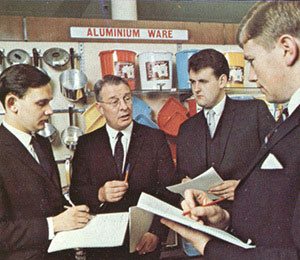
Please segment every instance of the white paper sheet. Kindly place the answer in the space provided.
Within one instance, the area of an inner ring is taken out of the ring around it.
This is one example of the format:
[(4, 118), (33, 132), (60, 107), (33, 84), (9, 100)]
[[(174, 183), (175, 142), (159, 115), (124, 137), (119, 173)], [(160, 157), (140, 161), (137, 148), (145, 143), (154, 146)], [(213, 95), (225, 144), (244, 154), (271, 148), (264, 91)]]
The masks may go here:
[[(180, 183), (172, 186), (169, 186), (166, 188), (172, 192), (180, 194), (184, 197), (184, 191), (187, 189), (196, 189), (201, 190), (207, 193), (208, 190), (212, 187), (220, 184), (223, 183), (223, 180), (215, 170), (212, 166), (211, 168), (208, 169), (208, 170), (194, 178), (189, 181), (184, 183)], [(213, 199), (217, 199), (218, 197), (212, 194), (207, 194), (209, 198)]]
[(99, 247), (112, 247), (121, 246), (123, 243), (128, 224), (128, 212), (123, 212), (119, 213), (98, 214), (83, 228), (75, 230), (58, 232), (52, 241), (48, 249), (49, 253), (62, 250), (74, 248)]
[(142, 236), (148, 231), (152, 223), (153, 218), (153, 214), (149, 212), (135, 206), (129, 208), (129, 227), (130, 247), (130, 253), (132, 253), (136, 251), (135, 249)]
[(236, 245), (246, 249), (254, 248), (255, 246), (245, 243), (236, 237), (220, 229), (215, 228), (199, 224), (199, 223), (189, 218), (182, 215), (183, 211), (177, 208), (146, 193), (142, 193), (139, 199), (137, 206), (138, 207), (147, 211), (152, 212), (152, 213), (179, 223), (203, 232), (220, 239)]

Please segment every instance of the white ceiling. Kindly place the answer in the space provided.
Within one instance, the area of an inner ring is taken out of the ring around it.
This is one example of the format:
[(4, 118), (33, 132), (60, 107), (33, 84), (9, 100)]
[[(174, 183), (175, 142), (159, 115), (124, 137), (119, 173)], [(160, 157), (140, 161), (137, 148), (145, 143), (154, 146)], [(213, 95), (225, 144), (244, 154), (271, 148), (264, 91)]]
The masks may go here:
[[(238, 23), (249, 8), (253, 5), (255, 1), (236, 0), (226, 1), (219, 1), (213, 0), (209, 1), (195, 0), (137, 0), (137, 8), (138, 20), (173, 21), (209, 22)], [(111, 19), (111, 7), (110, 0), (0, 0), (0, 15), (27, 16), (65, 17), (82, 18)], [(124, 6), (124, 11), (126, 10), (126, 6)]]

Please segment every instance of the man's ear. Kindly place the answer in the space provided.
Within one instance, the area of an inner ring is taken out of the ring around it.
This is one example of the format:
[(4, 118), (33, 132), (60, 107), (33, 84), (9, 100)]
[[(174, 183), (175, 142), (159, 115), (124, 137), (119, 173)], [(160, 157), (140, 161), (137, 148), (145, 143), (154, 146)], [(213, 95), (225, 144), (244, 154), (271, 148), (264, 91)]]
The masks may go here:
[(228, 80), (227, 76), (224, 74), (222, 74), (219, 78), (219, 86), (221, 89), (226, 87), (226, 84)]
[(278, 42), (281, 47), (284, 51), (284, 55), (285, 61), (287, 66), (291, 66), (297, 61), (299, 53), (299, 47), (294, 37), (288, 34), (284, 34), (286, 35), (282, 35), (278, 40)]
[(12, 94), (8, 94), (5, 99), (5, 103), (6, 109), (8, 109), (12, 111), (13, 113), (17, 113), (18, 112), (18, 108), (16, 103), (18, 99), (18, 97)]
[(96, 102), (96, 107), (98, 111), (99, 111), (102, 116), (103, 116), (103, 110), (102, 106), (100, 102)]

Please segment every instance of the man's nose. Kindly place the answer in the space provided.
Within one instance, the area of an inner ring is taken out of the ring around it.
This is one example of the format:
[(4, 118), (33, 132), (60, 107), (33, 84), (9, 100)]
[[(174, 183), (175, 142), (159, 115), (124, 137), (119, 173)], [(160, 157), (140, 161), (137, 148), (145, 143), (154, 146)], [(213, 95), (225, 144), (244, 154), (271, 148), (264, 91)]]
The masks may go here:
[(257, 76), (253, 68), (251, 67), (250, 66), (249, 74), (248, 78), (249, 82), (256, 82), (257, 80)]

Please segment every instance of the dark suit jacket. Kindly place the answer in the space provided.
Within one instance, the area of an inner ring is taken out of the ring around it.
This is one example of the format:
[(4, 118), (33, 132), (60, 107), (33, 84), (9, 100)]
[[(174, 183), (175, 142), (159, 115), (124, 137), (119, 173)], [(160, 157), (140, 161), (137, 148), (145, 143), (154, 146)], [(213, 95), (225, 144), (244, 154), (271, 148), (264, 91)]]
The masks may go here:
[[(284, 259), (293, 260), (300, 259), (300, 152), (300, 105), (297, 109), (283, 124), (282, 123), (274, 133), (267, 144), (262, 146), (256, 158), (250, 166), (247, 175), (241, 182), (236, 191), (236, 198), (233, 205), (233, 210), (231, 218), (233, 233), (246, 242), (249, 237), (257, 247), (250, 250), (244, 250), (235, 246), (215, 240), (208, 243), (205, 252), (207, 259), (253, 259), (268, 260)], [(262, 164), (270, 153), (274, 155), (284, 168), (282, 169), (261, 169)]]
[(51, 146), (48, 140), (42, 137), (37, 137), (42, 145), (42, 147), (52, 163), (53, 174), (51, 179), (44, 173), (42, 167), (38, 164), (21, 142), (2, 125), (0, 127), (0, 225), (0, 259), (11, 259), (15, 260), (22, 259), (34, 259), (39, 260), (44, 259), (48, 259), (50, 255), (46, 256), (46, 251), (49, 244), (48, 237), (48, 227), (46, 217), (56, 215), (63, 211), (63, 200), (60, 185), (58, 170), (52, 153)]
[(213, 166), (223, 179), (241, 179), (245, 174), (249, 163), (255, 158), (256, 154), (270, 129), (274, 126), (275, 122), (265, 103), (259, 100), (246, 100), (248, 101), (233, 100), (226, 96), (226, 101), (224, 109), (215, 132), (214, 139), (218, 141), (220, 146), (215, 155), (216, 160), (210, 165), (207, 164), (206, 141), (206, 137), (208, 130), (206, 119), (203, 110), (184, 122), (180, 128), (179, 135), (177, 141), (177, 172), (179, 180), (186, 176), (194, 178), (212, 166)]
[[(162, 131), (145, 126), (134, 122), (129, 148), (126, 161), (130, 163), (129, 176), (129, 188), (122, 200), (114, 203), (107, 203), (101, 208), (99, 208), (100, 202), (98, 199), (98, 190), (108, 181), (125, 179), (120, 177), (116, 172), (116, 167), (109, 141), (109, 137), (105, 126), (93, 132), (80, 137), (73, 159), (73, 171), (70, 192), (72, 200), (79, 204), (84, 203), (88, 205), (92, 213), (102, 213), (128, 211), (128, 208), (137, 204), (141, 192), (145, 192), (165, 200), (169, 199), (168, 195), (169, 193), (164, 187), (174, 183), (174, 165), (172, 160), (171, 153), (164, 135)], [(153, 231), (159, 233), (161, 226), (157, 225)]]

